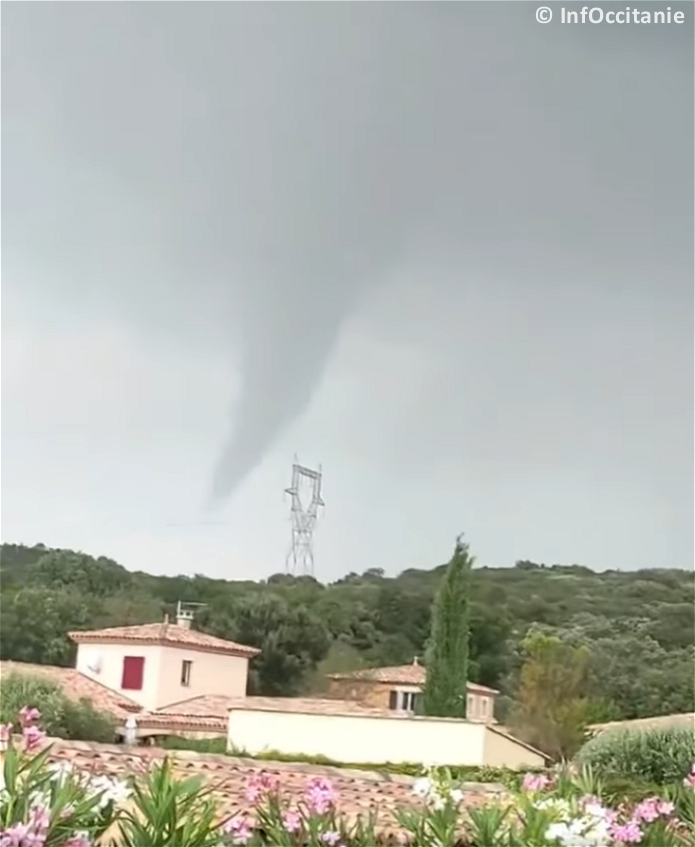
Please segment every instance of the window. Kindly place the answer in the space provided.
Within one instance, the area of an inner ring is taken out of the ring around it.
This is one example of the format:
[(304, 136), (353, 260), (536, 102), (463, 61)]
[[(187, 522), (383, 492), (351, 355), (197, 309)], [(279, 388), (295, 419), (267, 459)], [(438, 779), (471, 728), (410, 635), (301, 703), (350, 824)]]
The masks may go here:
[(468, 695), (467, 700), (467, 717), (471, 718), (475, 716), (475, 697), (471, 695)]
[(408, 711), (415, 712), (419, 696), (417, 692), (395, 690), (389, 692), (389, 709), (397, 711)]
[(188, 660), (183, 660), (181, 670), (181, 686), (189, 686), (190, 684), (192, 665), (192, 661)]
[(480, 700), (480, 711), (482, 716), (485, 717), (488, 715), (488, 705), (489, 701), (487, 697), (481, 697)]
[(144, 657), (125, 656), (123, 660), (123, 666), (121, 688), (126, 690), (142, 691), (144, 675), (144, 665), (145, 661)]
[(416, 692), (402, 692), (402, 697), (401, 706), (402, 710), (409, 711), (415, 711), (415, 704)]

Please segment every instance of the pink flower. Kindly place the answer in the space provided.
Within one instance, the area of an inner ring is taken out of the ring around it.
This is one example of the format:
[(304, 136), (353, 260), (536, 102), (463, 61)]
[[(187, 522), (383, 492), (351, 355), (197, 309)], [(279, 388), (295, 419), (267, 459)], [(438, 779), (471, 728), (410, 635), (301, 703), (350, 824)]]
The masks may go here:
[(279, 785), (278, 779), (265, 772), (262, 772), (251, 777), (247, 785), (246, 792), (246, 798), (251, 804), (256, 804), (263, 800), (267, 795), (277, 792)]
[(23, 736), (26, 750), (31, 751), (37, 748), (45, 737), (45, 733), (33, 725), (23, 726)]
[(642, 832), (637, 822), (630, 821), (624, 824), (612, 825), (610, 833), (612, 839), (618, 844), (631, 844), (640, 842), (642, 838)]
[(546, 775), (540, 774), (526, 773), (522, 783), (522, 790), (530, 792), (542, 791), (550, 785), (551, 781)]
[(50, 817), (49, 810), (43, 806), (33, 806), (30, 811), (30, 820), (29, 825), (34, 829), (40, 832), (42, 832), (48, 829), (50, 824)]
[(656, 797), (652, 797), (644, 800), (635, 807), (633, 814), (633, 820), (638, 823), (641, 821), (647, 823), (652, 823), (661, 816), (668, 817), (674, 812), (674, 804)]
[(660, 800), (657, 804), (657, 810), (660, 816), (668, 817), (674, 813), (675, 807), (673, 803), (669, 801)]
[(689, 775), (683, 781), (685, 786), (691, 788), (695, 791), (695, 763), (693, 763), (691, 767), (691, 771)]
[(19, 710), (19, 717), (22, 727), (29, 727), (40, 719), (41, 715), (40, 711), (34, 707), (24, 706)]
[(328, 847), (336, 847), (340, 841), (341, 837), (339, 832), (335, 831), (327, 831), (329, 832), (322, 833), (320, 837), (320, 841)]
[(30, 831), (28, 826), (24, 824), (18, 823), (6, 830), (0, 831), (0, 847), (23, 847), (23, 844), (30, 843), (30, 839), (34, 839), (34, 835)]
[(647, 798), (638, 804), (635, 808), (633, 814), (633, 818), (635, 822), (644, 821), (642, 822), (650, 823), (658, 819), (659, 815), (658, 806), (659, 798)]
[(335, 802), (335, 795), (332, 785), (329, 780), (321, 777), (316, 777), (309, 782), (305, 794), (305, 800), (310, 811), (315, 814), (322, 815), (328, 812)]
[(290, 833), (296, 832), (301, 828), (302, 820), (301, 816), (298, 812), (289, 810), (283, 810), (281, 816), (284, 829)]
[(228, 821), (224, 826), (224, 830), (231, 838), (234, 845), (245, 845), (250, 840), (252, 833), (252, 828), (248, 820), (243, 817), (237, 816)]

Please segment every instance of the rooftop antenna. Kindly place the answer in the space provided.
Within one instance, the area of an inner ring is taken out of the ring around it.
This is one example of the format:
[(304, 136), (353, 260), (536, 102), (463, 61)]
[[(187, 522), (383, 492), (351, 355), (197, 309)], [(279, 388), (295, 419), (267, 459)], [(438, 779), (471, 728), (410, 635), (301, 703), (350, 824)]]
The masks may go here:
[(195, 609), (206, 606), (207, 604), (195, 602), (177, 601), (176, 618), (176, 624), (189, 629), (194, 618)]
[[(306, 575), (314, 576), (313, 532), (317, 521), (319, 509), (325, 506), (321, 495), (322, 475), (321, 466), (315, 471), (299, 464), (295, 455), (292, 470), (292, 484), (284, 491), (291, 499), (292, 543), (286, 559), (286, 572), (295, 576)], [(301, 493), (305, 494), (303, 503)]]

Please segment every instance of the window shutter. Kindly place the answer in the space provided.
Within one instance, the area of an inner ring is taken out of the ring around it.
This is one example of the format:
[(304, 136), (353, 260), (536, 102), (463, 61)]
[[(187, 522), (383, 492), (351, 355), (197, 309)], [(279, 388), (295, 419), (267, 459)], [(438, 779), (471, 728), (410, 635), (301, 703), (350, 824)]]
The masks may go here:
[(123, 660), (123, 667), (121, 688), (125, 690), (142, 690), (144, 675), (144, 665), (145, 661), (144, 657), (132, 657), (126, 656)]
[(390, 691), (389, 698), (389, 710), (397, 710), (398, 706), (398, 692), (394, 690), (395, 691)]

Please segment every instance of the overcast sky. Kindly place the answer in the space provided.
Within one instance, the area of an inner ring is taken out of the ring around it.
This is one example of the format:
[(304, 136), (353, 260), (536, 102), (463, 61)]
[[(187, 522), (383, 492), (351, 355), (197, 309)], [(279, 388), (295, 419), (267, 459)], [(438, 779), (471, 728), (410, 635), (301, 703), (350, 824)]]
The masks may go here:
[(150, 572), (257, 578), (283, 570), (291, 532), (285, 496), (295, 452), (306, 466), (323, 465), (326, 509), (315, 534), (316, 575), (326, 580), (371, 567), (429, 567), (448, 559), (456, 534), (464, 530), (481, 564), (509, 565), (518, 559), (624, 568), (693, 566), (693, 6), (683, 26), (540, 26), (532, 3), (209, 3), (17, 3), (3, 5), (2, 59), (3, 365), (2, 466), (3, 540), (79, 548)]

